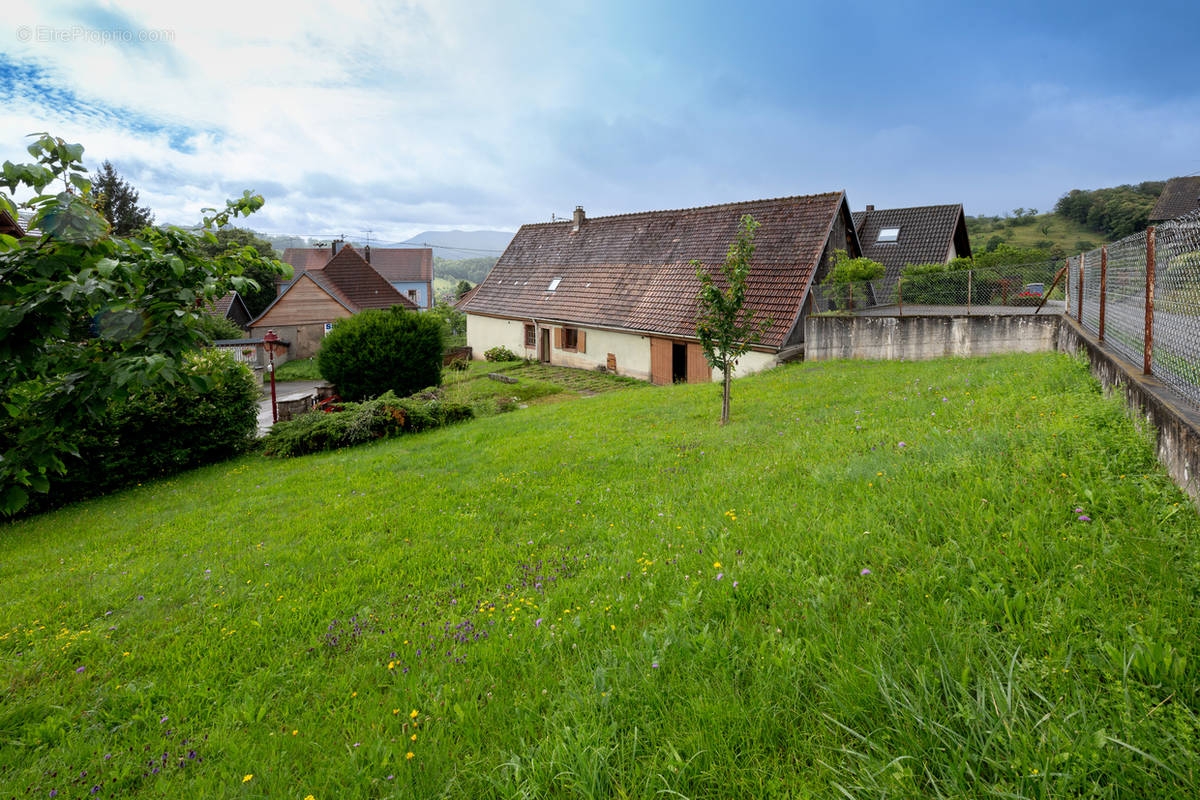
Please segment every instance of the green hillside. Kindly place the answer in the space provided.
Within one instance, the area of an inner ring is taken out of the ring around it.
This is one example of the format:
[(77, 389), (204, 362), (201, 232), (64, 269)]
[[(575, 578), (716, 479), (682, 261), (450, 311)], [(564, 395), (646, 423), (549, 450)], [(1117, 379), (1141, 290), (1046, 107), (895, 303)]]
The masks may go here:
[(1100, 232), (1053, 212), (1032, 215), (1027, 214), (1020, 217), (979, 216), (966, 218), (967, 226), (973, 253), (981, 253), (989, 249), (989, 245), (994, 241), (1021, 248), (1035, 248), (1053, 251), (1060, 257), (1065, 254), (1074, 254), (1106, 243), (1111, 240)]
[(365, 447), (285, 461), (248, 456), (0, 528), (0, 784), (14, 797), (380, 798), (1195, 797), (1200, 793), (1200, 615), (1200, 517), (1155, 461), (1151, 444), (1074, 358), (1044, 354), (928, 362), (799, 364), (734, 382), (732, 424), (721, 429), (717, 385), (649, 387), (534, 407)]

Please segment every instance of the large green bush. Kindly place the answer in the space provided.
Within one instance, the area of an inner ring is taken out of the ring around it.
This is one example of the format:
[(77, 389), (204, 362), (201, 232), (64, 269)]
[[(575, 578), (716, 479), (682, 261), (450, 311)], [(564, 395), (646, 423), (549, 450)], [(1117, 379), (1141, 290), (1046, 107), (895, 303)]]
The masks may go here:
[(442, 321), (434, 315), (393, 308), (388, 310), (368, 310), (337, 322), (323, 343), (318, 356), (320, 374), (334, 384), (342, 398), (353, 401), (378, 396), (390, 391), (407, 396), (425, 387), (440, 384), (444, 344)]
[(464, 404), (443, 402), (436, 390), (417, 397), (398, 398), (392, 391), (362, 403), (344, 403), (338, 411), (329, 413), (311, 412), (288, 421), (276, 423), (264, 441), (264, 453), (270, 456), (291, 457), (365, 443), (377, 439), (434, 428), (474, 417), (471, 407)]
[(126, 398), (111, 403), (99, 423), (80, 433), (74, 442), (79, 456), (66, 459), (67, 473), (51, 481), (48, 495), (36, 498), (33, 507), (57, 506), (71, 501), (220, 460), (242, 453), (253, 444), (257, 426), (259, 390), (250, 370), (226, 352), (207, 350), (186, 355), (180, 381), (173, 386), (160, 384), (134, 391)]

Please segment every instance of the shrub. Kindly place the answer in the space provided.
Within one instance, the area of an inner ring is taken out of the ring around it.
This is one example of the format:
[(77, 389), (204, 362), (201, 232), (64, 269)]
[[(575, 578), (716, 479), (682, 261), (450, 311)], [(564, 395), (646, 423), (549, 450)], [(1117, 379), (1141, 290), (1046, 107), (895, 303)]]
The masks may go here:
[(469, 406), (441, 401), (437, 390), (422, 392), (423, 397), (398, 398), (394, 393), (388, 392), (372, 400), (360, 403), (344, 403), (341, 411), (329, 413), (312, 412), (274, 425), (264, 441), (264, 453), (270, 456), (291, 457), (356, 445), (383, 438), (430, 429), (472, 418), (474, 413)]
[(487, 350), (484, 354), (485, 360), (492, 362), (516, 361), (521, 359), (517, 355), (507, 348), (503, 346), (496, 346)]
[(247, 332), (239, 327), (227, 318), (217, 317), (207, 314), (201, 314), (197, 320), (197, 328), (204, 333), (209, 341), (243, 339), (247, 337)]
[(186, 355), (180, 382), (173, 386), (159, 386), (137, 390), (127, 398), (110, 404), (102, 419), (74, 441), (79, 457), (66, 459), (67, 473), (51, 482), (47, 501), (36, 507), (55, 506), (156, 477), (164, 476), (240, 454), (252, 446), (257, 428), (259, 391), (251, 371), (228, 354), (217, 350), (204, 350)]
[(393, 308), (388, 310), (368, 310), (337, 322), (323, 343), (317, 358), (320, 374), (333, 383), (342, 397), (348, 400), (360, 400), (393, 391), (398, 395), (407, 395), (426, 386), (440, 384), (443, 352), (443, 331), (441, 321), (433, 315)]

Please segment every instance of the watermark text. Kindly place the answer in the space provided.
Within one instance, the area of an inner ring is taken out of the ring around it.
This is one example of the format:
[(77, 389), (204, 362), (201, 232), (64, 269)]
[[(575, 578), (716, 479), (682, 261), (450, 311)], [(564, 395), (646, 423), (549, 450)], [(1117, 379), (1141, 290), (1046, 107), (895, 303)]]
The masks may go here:
[(100, 29), (77, 25), (66, 27), (58, 27), (42, 25), (23, 25), (16, 28), (17, 41), (26, 42), (69, 44), (80, 43), (97, 44), (174, 43), (176, 32), (172, 29)]

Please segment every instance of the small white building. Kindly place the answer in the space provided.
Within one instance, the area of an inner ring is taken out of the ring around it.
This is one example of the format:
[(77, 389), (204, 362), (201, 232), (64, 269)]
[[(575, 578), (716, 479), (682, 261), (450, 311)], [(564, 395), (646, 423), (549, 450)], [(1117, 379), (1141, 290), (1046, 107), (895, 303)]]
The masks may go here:
[(523, 225), (486, 279), (461, 306), (467, 315), (467, 342), (478, 359), (490, 348), (501, 345), (526, 358), (569, 367), (598, 368), (658, 383), (712, 381), (714, 376), (704, 359), (696, 334), (699, 282), (692, 259), (700, 260), (705, 270), (717, 276), (730, 244), (736, 240), (740, 218), (747, 213), (760, 223), (748, 281), (747, 304), (756, 322), (772, 322), (759, 343), (739, 361), (737, 375), (769, 368), (799, 352), (814, 280), (819, 281), (832, 264), (834, 250), (845, 250), (854, 258), (861, 253), (844, 191), (679, 210), (647, 212), (588, 219), (579, 207), (571, 221)]

